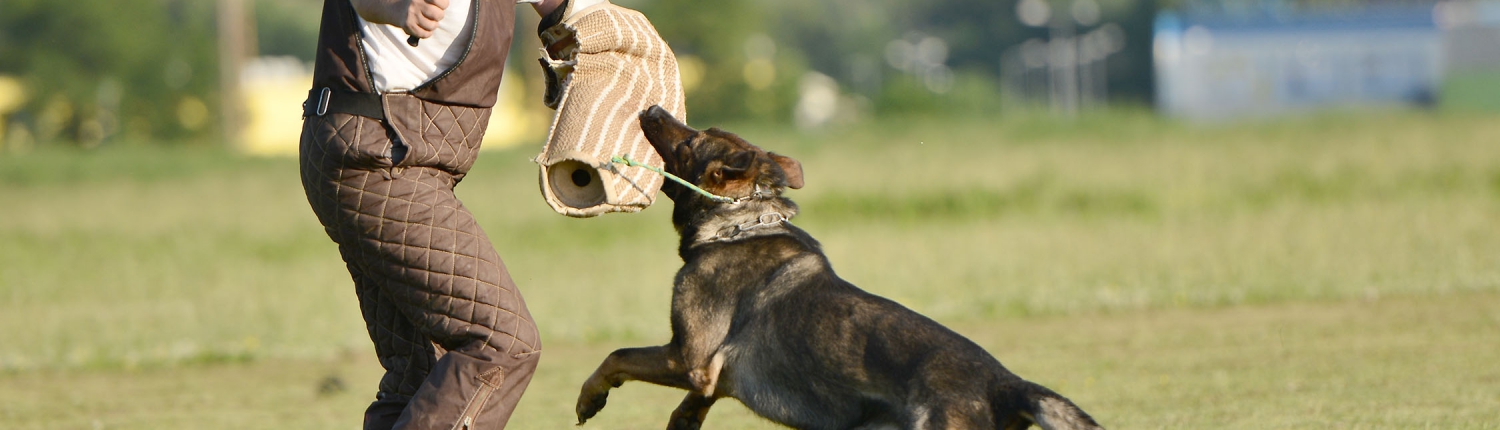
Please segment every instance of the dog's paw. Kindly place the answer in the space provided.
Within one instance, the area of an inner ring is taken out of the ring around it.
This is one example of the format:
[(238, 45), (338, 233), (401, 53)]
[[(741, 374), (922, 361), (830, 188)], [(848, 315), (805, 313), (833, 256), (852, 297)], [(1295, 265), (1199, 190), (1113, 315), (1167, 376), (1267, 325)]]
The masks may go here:
[(702, 421), (688, 417), (674, 417), (668, 425), (667, 430), (701, 430)]
[(669, 430), (699, 430), (703, 423), (710, 408), (715, 400), (711, 398), (699, 397), (690, 394), (673, 412), (670, 417), (667, 428)]
[(581, 425), (594, 416), (605, 407), (609, 392), (606, 390), (593, 393), (586, 391), (580, 394), (575, 409), (578, 420), (578, 425)]

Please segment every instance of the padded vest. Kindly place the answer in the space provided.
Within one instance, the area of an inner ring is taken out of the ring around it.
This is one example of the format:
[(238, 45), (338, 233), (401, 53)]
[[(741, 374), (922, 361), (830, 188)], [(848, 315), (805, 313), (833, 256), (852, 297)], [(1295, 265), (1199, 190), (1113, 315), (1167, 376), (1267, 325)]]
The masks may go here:
[[(436, 77), (409, 91), (378, 94), (386, 122), (406, 151), (397, 161), (401, 165), (431, 165), (459, 159), (454, 154), (477, 150), (495, 102), (512, 40), (516, 0), (472, 0), (469, 23), (473, 28), (471, 40), (454, 40), (467, 45), (463, 55), (453, 66)], [(362, 34), (357, 13), (348, 0), (325, 0), (314, 69), (313, 92), (326, 88), (339, 92), (376, 94), (364, 52)], [(461, 174), (467, 171), (468, 163), (460, 163), (455, 173)]]

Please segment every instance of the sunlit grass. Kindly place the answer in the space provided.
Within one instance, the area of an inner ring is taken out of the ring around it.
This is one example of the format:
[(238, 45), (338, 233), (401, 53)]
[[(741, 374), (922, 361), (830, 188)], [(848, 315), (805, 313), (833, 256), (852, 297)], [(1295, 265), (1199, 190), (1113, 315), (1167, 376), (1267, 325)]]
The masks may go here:
[[(1492, 429), (1499, 418), (1500, 351), (1491, 344), (1500, 331), (1500, 294), (1482, 293), (1324, 303), (1025, 318), (954, 324), (954, 328), (999, 356), (1009, 369), (1068, 395), (1109, 428), (1244, 429), (1411, 428)], [(321, 359), (299, 360), (266, 359), (230, 365), (181, 365), (165, 368), (34, 371), (0, 376), (0, 422), (6, 429), (264, 429), (356, 428), (381, 371), (371, 355), (351, 353)], [(508, 429), (571, 429), (573, 400), (581, 383), (610, 349), (640, 343), (612, 341), (586, 345), (566, 344), (548, 347), (538, 372)], [(682, 391), (630, 382), (612, 393), (607, 407), (583, 429), (659, 429), (682, 396)], [(727, 399), (716, 404), (705, 429), (777, 429), (736, 402)]]
[[(1500, 144), (1500, 122), (1484, 117), (1405, 115), (1361, 119), (1344, 117), (1199, 129), (1131, 115), (1086, 119), (1073, 129), (1047, 120), (1013, 122), (939, 121), (888, 122), (806, 135), (757, 126), (728, 127), (754, 142), (803, 160), (809, 187), (792, 193), (805, 210), (796, 221), (824, 242), (840, 273), (868, 289), (890, 296), (943, 320), (1304, 300), (1336, 300), (1378, 295), (1496, 290), (1500, 281)], [(0, 369), (181, 361), (202, 355), (324, 356), (367, 344), (336, 252), (305, 205), (294, 160), (248, 158), (207, 150), (120, 148), (81, 153), (49, 152), (0, 159), (0, 200), (10, 203), (0, 217), (0, 272), (3, 326), (29, 329), (0, 331)], [(668, 201), (641, 214), (575, 220), (550, 213), (535, 191), (535, 168), (524, 150), (487, 153), (459, 189), (507, 261), (550, 342), (657, 339), (664, 337), (669, 281), (677, 265)]]
[[(808, 188), (791, 192), (804, 211), (793, 221), (821, 240), (841, 276), (969, 333), (1024, 375), (1059, 385), (1120, 427), (1325, 427), (1330, 416), (1373, 427), (1440, 422), (1474, 429), (1500, 419), (1475, 409), (1500, 402), (1494, 394), (1438, 384), (1494, 355), (1476, 346), (1500, 333), (1494, 300), (1500, 281), (1500, 117), (1461, 114), (1392, 113), (1219, 126), (1187, 126), (1127, 112), (1069, 122), (1048, 119), (880, 121), (803, 134), (779, 127), (725, 125), (754, 143), (802, 160)], [(107, 148), (84, 152), (52, 150), (0, 155), (0, 405), (27, 392), (49, 392), (53, 380), (127, 393), (146, 402), (171, 399), (150, 389), (153, 378), (255, 380), (290, 366), (348, 372), (352, 394), (315, 401), (257, 400), (249, 404), (299, 415), (289, 427), (329, 427), (329, 421), (354, 424), (375, 376), (369, 345), (343, 264), (306, 205), (295, 160), (250, 158), (209, 149)], [(577, 220), (553, 214), (538, 195), (532, 148), (486, 153), (459, 188), (519, 283), (551, 353), (530, 393), (525, 428), (557, 428), (577, 385), (610, 347), (665, 342), (671, 276), (678, 266), (668, 200), (640, 214)], [(615, 421), (601, 421), (598, 428), (658, 427), (679, 397), (673, 391), (626, 387), (654, 404), (638, 411), (611, 399)], [(59, 405), (23, 402), (0, 409), (0, 428), (10, 419), (43, 429)], [(1261, 359), (1253, 346), (1301, 324), (1321, 327)], [(1381, 411), (1405, 391), (1392, 380), (1413, 382), (1424, 401), (1400, 412)], [(178, 420), (139, 413), (119, 427), (176, 428)], [(1357, 370), (1331, 387), (1313, 378), (1340, 366)], [(313, 384), (325, 371), (302, 369), (278, 381)], [(1316, 358), (1341, 345), (1374, 357)], [(1286, 361), (1299, 382), (1278, 381), (1277, 360)], [(1438, 361), (1419, 362), (1421, 347), (1446, 351)], [(1469, 331), (1421, 340), (1449, 323)], [(730, 428), (758, 421), (723, 410)], [(1251, 404), (1222, 407), (1204, 403), (1208, 397), (1232, 403), (1238, 395)], [(98, 404), (93, 395), (71, 394), (79, 404)], [(1493, 366), (1474, 377), (1496, 384)], [(1442, 308), (1461, 305), (1466, 313), (1446, 315)], [(1420, 318), (1407, 328), (1392, 318)], [(144, 407), (123, 399), (119, 410)], [(1445, 418), (1438, 407), (1460, 408)]]

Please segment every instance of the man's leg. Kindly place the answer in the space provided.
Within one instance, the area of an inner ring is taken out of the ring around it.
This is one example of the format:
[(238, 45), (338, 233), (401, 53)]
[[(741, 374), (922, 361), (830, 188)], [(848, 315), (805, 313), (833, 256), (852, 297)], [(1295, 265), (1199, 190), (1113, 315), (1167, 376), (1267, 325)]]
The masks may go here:
[[(303, 140), (303, 180), (309, 201), (349, 264), (366, 295), (377, 291), (381, 301), (388, 301), (411, 327), (442, 349), (453, 350), (434, 363), (397, 424), (396, 429), (459, 428), (477, 422), (500, 428), (509, 416), (534, 371), (540, 350), (539, 336), (522, 299), (498, 255), (472, 217), (451, 191), (476, 154), (472, 151), (443, 151), (422, 165), (392, 167), (390, 137), (378, 121), (332, 114), (323, 118), (310, 118)], [(377, 401), (371, 408), (378, 418), (401, 399)], [(387, 368), (408, 382), (414, 373)], [(385, 321), (385, 315), (367, 316), (367, 321)]]
[(381, 229), (388, 231), (400, 225), (401, 234), (385, 234), (379, 242), (383, 248), (398, 244), (401, 251), (383, 249), (381, 262), (399, 254), (402, 263), (366, 270), (389, 272), (377, 282), (419, 331), (448, 352), (435, 362), (394, 429), (503, 428), (534, 372), (539, 356), (539, 339), (523, 300), (494, 248), (451, 189), (457, 178), (444, 170), (429, 168), (409, 168), (388, 179), (371, 179), (370, 188), (389, 195)]
[(363, 316), (380, 363), (386, 371), (379, 384), (376, 399), (366, 410), (363, 430), (389, 430), (393, 428), (408, 403), (430, 371), (441, 352), (401, 314), (393, 302), (382, 294), (379, 288), (361, 277), (357, 269), (351, 265), (350, 270), (354, 275), (356, 291)]
[(482, 345), (477, 351), (452, 350), (437, 361), (428, 377), (394, 426), (398, 429), (503, 429), (534, 373), (541, 351), (512, 355)]
[(363, 177), (374, 174), (390, 164), (384, 149), (391, 147), (388, 135), (380, 122), (357, 116), (344, 114), (331, 114), (324, 117), (309, 117), (305, 121), (300, 151), (303, 186), (309, 202), (328, 235), (337, 244), (353, 280), (362, 315), (379, 361), (386, 372), (380, 381), (375, 401), (366, 409), (363, 430), (390, 430), (427, 375), (439, 354), (435, 347), (400, 311), (391, 297), (380, 289), (376, 279), (364, 274), (359, 263), (361, 233), (347, 229), (349, 213), (340, 204), (340, 195), (358, 189)]

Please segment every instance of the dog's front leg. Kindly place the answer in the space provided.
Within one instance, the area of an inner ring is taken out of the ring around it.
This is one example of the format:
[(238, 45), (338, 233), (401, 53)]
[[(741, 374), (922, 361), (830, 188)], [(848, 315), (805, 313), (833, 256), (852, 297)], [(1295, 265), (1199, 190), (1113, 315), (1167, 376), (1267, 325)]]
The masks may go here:
[(637, 380), (659, 385), (674, 387), (691, 391), (693, 386), (676, 346), (663, 346), (619, 349), (609, 355), (583, 385), (575, 409), (579, 425), (592, 417), (605, 406), (609, 390), (631, 380)]
[(718, 378), (726, 359), (725, 340), (729, 332), (735, 302), (721, 300), (720, 293), (708, 288), (703, 288), (691, 279), (684, 279), (674, 292), (672, 321), (675, 344), (681, 344), (681, 355), (691, 386), (688, 390), (706, 397), (714, 397), (717, 390)]
[(716, 397), (706, 397), (696, 393), (688, 393), (670, 417), (667, 430), (699, 430), (704, 422), (706, 415), (717, 399)]

